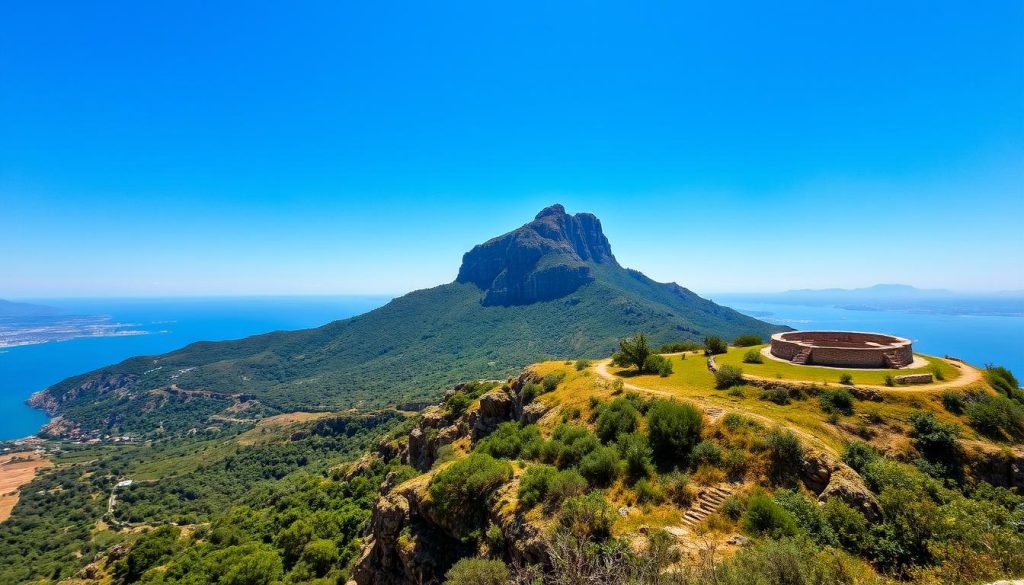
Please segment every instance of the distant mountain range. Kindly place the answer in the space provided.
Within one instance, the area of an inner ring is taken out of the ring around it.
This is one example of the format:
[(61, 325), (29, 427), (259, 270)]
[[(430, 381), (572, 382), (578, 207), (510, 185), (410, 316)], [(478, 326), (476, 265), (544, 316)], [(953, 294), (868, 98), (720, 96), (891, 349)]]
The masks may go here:
[(11, 301), (0, 299), (0, 318), (15, 318), (36, 317), (55, 316), (63, 313), (60, 309), (53, 307), (42, 305)]
[(923, 289), (904, 284), (878, 284), (870, 287), (850, 289), (833, 288), (825, 289), (802, 289), (773, 293), (731, 293), (715, 295), (716, 299), (728, 302), (756, 302), (818, 306), (832, 306), (854, 310), (894, 310), (929, 313), (975, 315), (1024, 316), (1024, 291), (1004, 291), (989, 293), (977, 293), (961, 292), (944, 289)]
[(137, 433), (159, 427), (165, 430), (188, 429), (228, 407), (236, 418), (262, 412), (373, 407), (436, 398), (445, 386), (462, 380), (503, 378), (542, 358), (595, 358), (610, 355), (620, 338), (644, 331), (655, 344), (721, 335), (730, 339), (746, 332), (765, 336), (786, 328), (771, 325), (705, 299), (674, 283), (660, 283), (618, 264), (597, 217), (584, 213), (569, 216), (559, 204), (542, 210), (531, 223), (472, 248), (465, 256), (455, 282), (407, 294), (370, 313), (307, 330), (270, 333), (234, 341), (196, 343), (164, 355), (139, 357), (58, 383), (33, 397), (32, 404), (63, 415), (86, 428)]

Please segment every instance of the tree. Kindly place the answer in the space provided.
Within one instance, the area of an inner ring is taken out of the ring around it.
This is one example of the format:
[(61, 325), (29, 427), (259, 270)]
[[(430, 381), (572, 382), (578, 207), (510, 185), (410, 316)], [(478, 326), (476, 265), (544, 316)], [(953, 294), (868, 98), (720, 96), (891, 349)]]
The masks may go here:
[(639, 333), (633, 337), (624, 339), (619, 341), (620, 351), (612, 358), (616, 363), (624, 366), (631, 365), (636, 367), (639, 372), (643, 372), (644, 367), (647, 362), (648, 358), (652, 353), (645, 334)]
[(709, 355), (722, 354), (726, 353), (728, 349), (728, 345), (721, 337), (715, 336), (709, 336), (704, 339), (705, 354)]
[(693, 447), (699, 442), (703, 423), (703, 414), (693, 405), (666, 400), (658, 400), (653, 403), (648, 413), (649, 439), (655, 458), (664, 465), (685, 461)]

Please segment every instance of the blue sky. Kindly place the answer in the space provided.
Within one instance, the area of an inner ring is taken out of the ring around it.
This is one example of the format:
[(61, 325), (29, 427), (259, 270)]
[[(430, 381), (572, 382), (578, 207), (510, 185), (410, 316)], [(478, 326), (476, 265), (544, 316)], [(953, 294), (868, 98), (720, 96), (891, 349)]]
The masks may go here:
[(704, 292), (868, 285), (884, 281), (972, 290), (1024, 289), (1024, 2), (702, 3), (408, 3), (183, 3), (23, 2), (4, 7), (0, 31), (0, 297), (250, 294), (396, 293), (450, 281), (469, 247), (527, 221), (553, 201), (598, 214), (621, 263)]

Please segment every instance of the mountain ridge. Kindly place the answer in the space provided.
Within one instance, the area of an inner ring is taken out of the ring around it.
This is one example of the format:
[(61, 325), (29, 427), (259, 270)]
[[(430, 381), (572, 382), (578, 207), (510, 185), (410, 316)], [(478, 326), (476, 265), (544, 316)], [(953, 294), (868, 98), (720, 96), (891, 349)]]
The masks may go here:
[(409, 293), (365, 314), (306, 330), (273, 332), (239, 340), (195, 343), (160, 356), (140, 356), (62, 381), (34, 395), (31, 403), (63, 417), (62, 425), (76, 425), (89, 432), (146, 434), (154, 431), (187, 431), (228, 408), (257, 416), (287, 411), (377, 407), (435, 399), (446, 385), (470, 378), (503, 378), (542, 358), (602, 357), (614, 351), (617, 340), (643, 330), (656, 343), (698, 339), (713, 334), (730, 338), (747, 332), (765, 336), (782, 329), (716, 304), (675, 283), (660, 283), (618, 264), (595, 216), (587, 214), (568, 215), (559, 204), (544, 209), (532, 222), (471, 249), (464, 257), (460, 275), (454, 282)]

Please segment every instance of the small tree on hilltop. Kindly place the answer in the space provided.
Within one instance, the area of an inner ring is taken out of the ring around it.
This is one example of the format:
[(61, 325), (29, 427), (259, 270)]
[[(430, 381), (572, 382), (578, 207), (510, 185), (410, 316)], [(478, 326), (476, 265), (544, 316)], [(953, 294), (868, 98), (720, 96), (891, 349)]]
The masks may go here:
[(649, 345), (645, 334), (639, 333), (633, 337), (620, 340), (620, 351), (613, 356), (613, 362), (618, 365), (627, 366), (635, 366), (639, 372), (643, 372), (644, 367), (652, 351)]
[(709, 336), (704, 339), (705, 354), (710, 355), (723, 354), (727, 352), (728, 346), (726, 342), (721, 337), (715, 336)]

